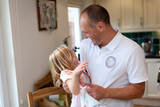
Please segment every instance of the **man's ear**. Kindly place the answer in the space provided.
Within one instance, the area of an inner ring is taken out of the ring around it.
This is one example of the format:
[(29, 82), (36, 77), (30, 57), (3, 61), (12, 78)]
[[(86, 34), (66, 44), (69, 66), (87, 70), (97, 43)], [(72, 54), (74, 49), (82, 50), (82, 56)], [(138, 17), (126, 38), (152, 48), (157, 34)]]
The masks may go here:
[(101, 21), (97, 23), (97, 27), (96, 25), (98, 31), (102, 32), (103, 31), (105, 26), (103, 22), (102, 23)]

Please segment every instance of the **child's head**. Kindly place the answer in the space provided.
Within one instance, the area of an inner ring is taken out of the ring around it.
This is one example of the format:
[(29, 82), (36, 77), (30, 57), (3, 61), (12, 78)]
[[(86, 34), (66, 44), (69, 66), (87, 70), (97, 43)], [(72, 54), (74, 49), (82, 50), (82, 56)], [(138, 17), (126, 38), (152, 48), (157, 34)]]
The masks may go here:
[(50, 67), (52, 74), (54, 85), (58, 87), (61, 85), (62, 81), (60, 79), (60, 75), (61, 71), (66, 70), (66, 69), (69, 70), (74, 70), (75, 66), (74, 65), (76, 64), (75, 57), (76, 57), (74, 52), (65, 45), (60, 45), (62, 46), (57, 47), (49, 57), (49, 61)]

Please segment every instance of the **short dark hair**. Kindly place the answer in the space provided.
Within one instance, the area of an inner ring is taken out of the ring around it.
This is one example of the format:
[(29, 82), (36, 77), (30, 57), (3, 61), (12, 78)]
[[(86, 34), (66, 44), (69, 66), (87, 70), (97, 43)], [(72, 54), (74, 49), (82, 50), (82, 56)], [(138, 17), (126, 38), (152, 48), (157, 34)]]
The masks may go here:
[(103, 7), (99, 5), (95, 4), (91, 5), (86, 8), (82, 11), (81, 15), (84, 13), (86, 13), (88, 16), (91, 22), (89, 23), (93, 26), (99, 22), (100, 21), (104, 22), (106, 25), (109, 24), (110, 24), (110, 17), (108, 11)]

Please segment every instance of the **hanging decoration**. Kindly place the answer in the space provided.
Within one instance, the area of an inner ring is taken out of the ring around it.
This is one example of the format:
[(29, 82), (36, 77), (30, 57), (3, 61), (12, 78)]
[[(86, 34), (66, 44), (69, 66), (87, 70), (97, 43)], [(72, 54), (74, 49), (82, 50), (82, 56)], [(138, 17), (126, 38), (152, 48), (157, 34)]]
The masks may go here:
[(37, 4), (38, 16), (38, 21), (39, 31), (44, 30), (52, 31), (56, 29), (57, 27), (57, 18), (58, 16), (56, 6), (56, 0), (37, 0)]

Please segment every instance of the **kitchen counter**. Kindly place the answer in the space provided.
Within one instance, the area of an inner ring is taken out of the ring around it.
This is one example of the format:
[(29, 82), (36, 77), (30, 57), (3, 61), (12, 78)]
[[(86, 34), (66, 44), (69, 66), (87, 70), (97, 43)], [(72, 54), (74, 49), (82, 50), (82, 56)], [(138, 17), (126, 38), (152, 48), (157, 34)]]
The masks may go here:
[(145, 55), (145, 58), (160, 58), (160, 55)]
[(145, 58), (160, 58), (160, 54), (156, 53), (152, 53), (146, 54), (145, 52)]
[(160, 63), (160, 58), (146, 58), (146, 62), (149, 63)]

